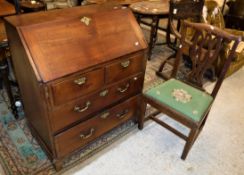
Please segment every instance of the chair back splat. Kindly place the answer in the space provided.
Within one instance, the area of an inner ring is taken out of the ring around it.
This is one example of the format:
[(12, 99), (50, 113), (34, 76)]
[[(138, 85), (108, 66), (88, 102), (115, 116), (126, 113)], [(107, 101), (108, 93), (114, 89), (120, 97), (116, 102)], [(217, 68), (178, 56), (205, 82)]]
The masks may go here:
[[(231, 62), (234, 57), (235, 51), (238, 45), (241, 40), (241, 38), (234, 35), (229, 34), (222, 30), (216, 27), (210, 25), (198, 23), (193, 23), (185, 21), (182, 24), (182, 29), (181, 34), (180, 45), (176, 55), (176, 59), (174, 68), (172, 72), (172, 77), (176, 77), (177, 72), (179, 68), (180, 61), (182, 60), (183, 52), (184, 49), (188, 49), (189, 55), (189, 59), (190, 57), (192, 63), (192, 67), (189, 73), (187, 74), (186, 79), (187, 83), (191, 83), (193, 86), (197, 86), (199, 88), (203, 88), (203, 82), (204, 76), (207, 70), (209, 70), (214, 67), (214, 63), (216, 62), (221, 51), (223, 51), (224, 47), (232, 42), (234, 43), (230, 51), (227, 59), (224, 65), (220, 75), (211, 94), (214, 98), (215, 97), (221, 85), (228, 68)], [(188, 28), (189, 29), (195, 32), (190, 41), (186, 36)]]
[[(204, 5), (204, 0), (170, 0), (169, 2), (170, 6), (169, 8), (168, 23), (167, 27), (166, 40), (168, 47), (176, 51), (178, 46), (178, 42), (181, 37), (180, 31), (180, 27), (181, 21), (190, 19), (191, 20), (195, 22), (199, 22), (201, 18)], [(161, 65), (156, 73), (159, 76), (165, 79), (167, 79), (163, 72), (164, 67), (166, 63), (174, 58), (175, 58), (176, 53), (174, 51), (174, 53), (161, 63)], [(170, 38), (172, 33), (174, 35), (174, 39)]]
[[(181, 157), (183, 160), (187, 157), (188, 153), (198, 136), (204, 126), (213, 103), (219, 89), (222, 83), (228, 68), (234, 56), (236, 48), (241, 40), (241, 35), (240, 37), (226, 33), (225, 31), (207, 24), (195, 23), (184, 21), (182, 23), (181, 36), (179, 43), (179, 48), (177, 51), (175, 60), (173, 64), (173, 68), (170, 79), (144, 92), (143, 97), (143, 105), (145, 109), (147, 103), (158, 110), (147, 117), (169, 130), (186, 141), (183, 152)], [(205, 74), (215, 63), (220, 53), (224, 47), (231, 43), (232, 46), (225, 61), (224, 65), (212, 91), (211, 94), (207, 93), (203, 88)], [(166, 114), (167, 116), (184, 125), (190, 129), (189, 135), (186, 135), (176, 128), (169, 125), (160, 118), (159, 119), (160, 113)], [(191, 69), (182, 76), (177, 76), (180, 65), (183, 59), (183, 54), (186, 49), (189, 54), (189, 56), (192, 63)], [(143, 111), (138, 120), (140, 129), (143, 129), (144, 117), (145, 113)], [(193, 34), (191, 38), (187, 37), (187, 30), (193, 31)]]

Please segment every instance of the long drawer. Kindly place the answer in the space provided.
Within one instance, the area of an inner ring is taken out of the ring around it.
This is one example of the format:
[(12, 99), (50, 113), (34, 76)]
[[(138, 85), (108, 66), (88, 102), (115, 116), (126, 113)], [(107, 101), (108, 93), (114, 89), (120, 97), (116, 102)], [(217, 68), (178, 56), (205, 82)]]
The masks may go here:
[(138, 98), (134, 97), (104, 112), (97, 116), (79, 124), (64, 132), (57, 135), (54, 139), (58, 157), (62, 157), (87, 144), (100, 136), (105, 133), (122, 123), (133, 117), (135, 117), (136, 113), (137, 103), (137, 99)]
[(56, 132), (64, 128), (73, 123), (83, 119), (84, 120), (86, 119), (88, 115), (98, 111), (107, 106), (121, 99), (127, 98), (133, 95), (140, 93), (142, 89), (143, 79), (143, 75), (141, 74), (133, 77), (109, 87), (106, 88), (89, 96), (86, 97), (66, 104), (60, 107), (53, 111), (50, 119), (53, 131), (54, 132)]

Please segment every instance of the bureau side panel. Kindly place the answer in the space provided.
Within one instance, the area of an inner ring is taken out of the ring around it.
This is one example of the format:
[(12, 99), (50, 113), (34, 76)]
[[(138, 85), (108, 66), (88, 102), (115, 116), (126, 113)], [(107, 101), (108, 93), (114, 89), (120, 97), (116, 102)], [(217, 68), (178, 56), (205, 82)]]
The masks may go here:
[(41, 140), (49, 150), (48, 151), (52, 150), (53, 146), (52, 142), (52, 138), (50, 134), (50, 127), (48, 119), (48, 114), (47, 107), (45, 101), (44, 85), (38, 82), (33, 69), (27, 57), (27, 54), (16, 29), (12, 26), (6, 22), (6, 29), (9, 41), (12, 57), (12, 61), (15, 73), (19, 85), (22, 101), (23, 99), (25, 114), (28, 120), (38, 135), (41, 139)]

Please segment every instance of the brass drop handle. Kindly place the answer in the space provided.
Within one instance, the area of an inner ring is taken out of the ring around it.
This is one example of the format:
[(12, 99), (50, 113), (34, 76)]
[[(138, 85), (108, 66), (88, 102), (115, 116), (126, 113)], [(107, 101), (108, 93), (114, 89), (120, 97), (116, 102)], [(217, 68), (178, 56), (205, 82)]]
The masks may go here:
[(75, 112), (81, 113), (87, 110), (91, 104), (91, 102), (89, 101), (87, 101), (85, 107), (84, 108), (78, 107), (80, 106), (75, 106), (74, 109)]
[(83, 139), (87, 139), (92, 136), (95, 130), (94, 128), (91, 128), (89, 134), (85, 135), (84, 134), (80, 134), (80, 138)]
[(130, 86), (128, 82), (125, 87), (126, 88), (120, 88), (120, 86), (117, 90), (122, 93), (128, 90), (129, 86)]
[(120, 119), (124, 118), (128, 113), (130, 111), (127, 109), (125, 110), (121, 113), (117, 114), (116, 117)]
[(101, 92), (100, 93), (99, 95), (102, 97), (106, 96), (107, 95), (109, 91), (107, 89)]
[(100, 117), (100, 118), (105, 119), (111, 114), (108, 112), (103, 113)]
[(120, 63), (123, 68), (125, 68), (129, 66), (130, 64), (130, 60), (125, 61)]
[(80, 86), (86, 83), (86, 77), (81, 77), (81, 78), (74, 80), (74, 82), (75, 84)]

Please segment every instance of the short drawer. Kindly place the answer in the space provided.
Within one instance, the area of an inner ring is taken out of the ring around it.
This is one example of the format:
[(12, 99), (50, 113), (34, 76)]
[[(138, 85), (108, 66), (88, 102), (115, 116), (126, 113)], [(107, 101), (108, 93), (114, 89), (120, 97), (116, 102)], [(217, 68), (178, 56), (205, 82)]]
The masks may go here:
[(56, 132), (66, 127), (75, 122), (86, 119), (88, 115), (97, 112), (103, 108), (118, 101), (140, 93), (142, 89), (143, 81), (143, 74), (139, 74), (141, 75), (136, 76), (103, 89), (91, 95), (81, 99), (73, 101), (64, 105), (63, 105), (52, 111), (51, 119), (52, 129), (53, 127), (53, 132)]
[(54, 104), (57, 105), (64, 103), (65, 103), (69, 100), (76, 98), (96, 90), (100, 88), (104, 85), (104, 69), (100, 68), (102, 69), (97, 69), (68, 79), (58, 83), (52, 85), (52, 91)]
[(114, 82), (132, 75), (137, 73), (142, 72), (145, 70), (145, 61), (144, 54), (138, 54), (133, 56), (119, 61), (106, 66), (106, 83), (109, 83)]
[(55, 136), (55, 143), (58, 157), (62, 157), (84, 146), (95, 139), (112, 129), (122, 123), (133, 117), (135, 117), (136, 114), (137, 98), (133, 98), (128, 100), (123, 103), (116, 106), (104, 112), (93, 118), (81, 123), (62, 133)]

